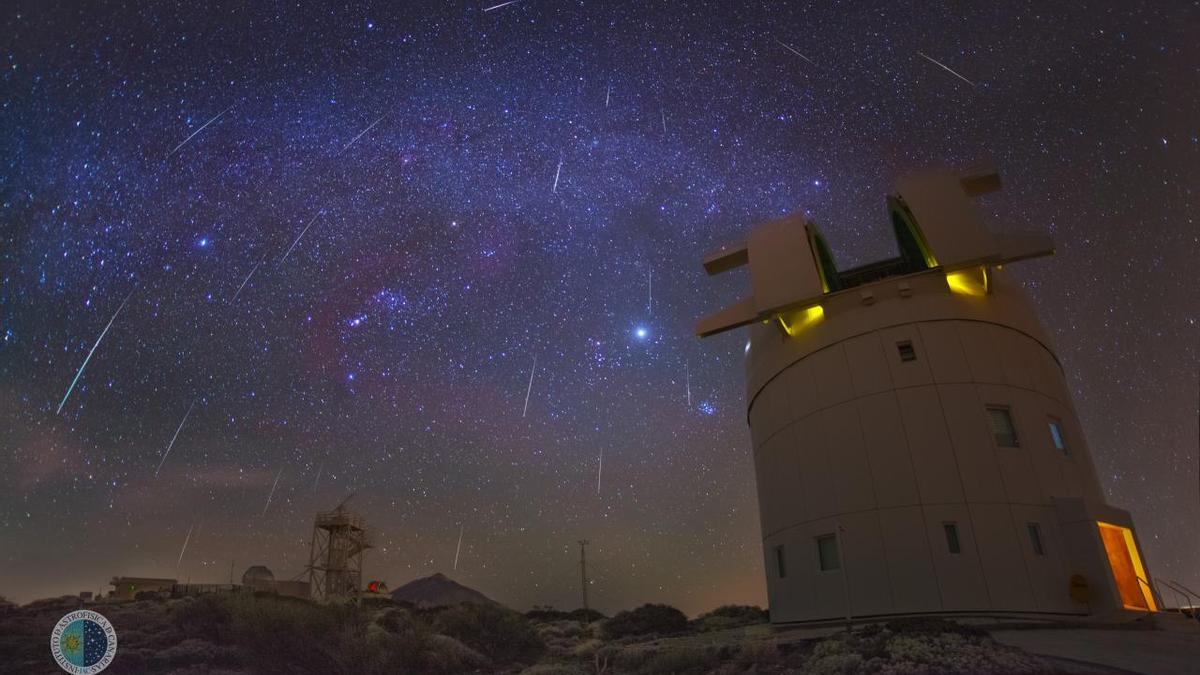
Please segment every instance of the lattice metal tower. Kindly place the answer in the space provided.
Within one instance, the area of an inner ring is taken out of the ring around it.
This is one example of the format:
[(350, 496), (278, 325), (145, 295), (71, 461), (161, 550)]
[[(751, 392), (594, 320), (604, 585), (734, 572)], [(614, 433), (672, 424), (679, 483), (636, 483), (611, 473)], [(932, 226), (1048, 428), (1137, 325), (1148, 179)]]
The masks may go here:
[(364, 517), (348, 509), (344, 500), (332, 511), (318, 513), (314, 521), (309, 566), (311, 595), (314, 600), (325, 602), (352, 600), (358, 597), (362, 589), (362, 575), (363, 555), (371, 545)]

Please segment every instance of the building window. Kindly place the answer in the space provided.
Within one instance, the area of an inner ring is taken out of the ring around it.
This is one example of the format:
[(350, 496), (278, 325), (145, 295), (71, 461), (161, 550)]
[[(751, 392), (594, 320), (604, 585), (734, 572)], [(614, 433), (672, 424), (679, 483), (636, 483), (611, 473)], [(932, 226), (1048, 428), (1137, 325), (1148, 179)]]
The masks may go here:
[(987, 408), (995, 441), (998, 446), (1005, 447), (1018, 447), (1019, 445), (1016, 431), (1011, 414), (1010, 408), (1006, 406), (991, 406)]
[(896, 343), (897, 348), (901, 361), (905, 362), (917, 360), (914, 348), (911, 341), (901, 341)]
[(1048, 423), (1050, 433), (1054, 447), (1064, 455), (1069, 455), (1065, 439), (1060, 420), (1053, 418), (1049, 418)]
[(943, 525), (948, 549), (949, 553), (954, 554), (959, 554), (961, 550), (956, 523), (944, 523)]
[(1045, 552), (1040, 531), (1040, 527), (1038, 523), (1028, 523), (1027, 526), (1032, 547), (1036, 555), (1044, 556)]
[(840, 563), (837, 539), (834, 534), (830, 534), (816, 537), (819, 559), (820, 571), (826, 571), (836, 570), (840, 569)]
[(778, 576), (780, 578), (786, 578), (787, 574), (785, 555), (785, 550), (783, 545), (778, 545), (774, 547)]

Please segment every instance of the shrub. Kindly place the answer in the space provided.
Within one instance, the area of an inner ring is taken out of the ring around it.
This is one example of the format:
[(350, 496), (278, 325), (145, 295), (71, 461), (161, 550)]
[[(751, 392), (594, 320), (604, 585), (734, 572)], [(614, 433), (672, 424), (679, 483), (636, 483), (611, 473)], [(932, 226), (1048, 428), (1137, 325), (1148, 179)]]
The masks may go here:
[(520, 675), (593, 675), (593, 671), (581, 665), (565, 663), (550, 663), (546, 664), (537, 664), (520, 672)]
[(587, 623), (605, 619), (605, 615), (593, 609), (576, 609), (569, 612), (555, 609), (550, 606), (535, 606), (523, 616), (534, 622), (551, 622), (569, 620)]
[(434, 630), (454, 638), (484, 654), (498, 664), (505, 664), (536, 659), (544, 650), (544, 645), (526, 618), (516, 612), (498, 606), (469, 604), (448, 607), (439, 612), (433, 622)]
[(754, 667), (758, 670), (764, 667), (776, 664), (782, 660), (782, 656), (777, 644), (772, 641), (759, 640), (747, 642), (742, 644), (738, 660), (747, 666)]
[(614, 639), (622, 637), (653, 634), (664, 635), (682, 632), (687, 626), (687, 618), (681, 611), (668, 605), (660, 604), (647, 604), (633, 610), (622, 611), (604, 622), (602, 632), (605, 639)]
[(230, 665), (241, 665), (246, 659), (246, 655), (238, 648), (217, 645), (207, 641), (198, 639), (187, 639), (179, 643), (156, 653), (153, 658), (158, 665), (173, 666), (180, 666), (192, 664), (198, 664), (211, 666)]
[(767, 612), (760, 607), (747, 605), (723, 605), (701, 616), (700, 618), (713, 617), (726, 617), (744, 620), (748, 623), (760, 623), (765, 621), (769, 618)]
[(699, 632), (708, 632), (763, 623), (768, 620), (768, 613), (757, 606), (733, 605), (725, 605), (703, 615), (693, 622), (693, 627)]
[(583, 634), (584, 628), (580, 623), (575, 621), (564, 620), (551, 623), (543, 623), (538, 626), (537, 631), (538, 635), (544, 639), (577, 637)]
[(671, 675), (689, 673), (705, 673), (719, 665), (721, 661), (721, 654), (715, 649), (703, 647), (699, 648), (675, 647), (657, 652), (641, 665), (637, 672), (647, 675)]
[(886, 629), (895, 634), (955, 634), (967, 637), (989, 637), (987, 631), (975, 626), (960, 623), (936, 617), (912, 617), (893, 620), (886, 623)]
[(892, 631), (890, 626), (870, 628), (851, 634), (843, 633), (818, 642), (806, 658), (788, 664), (803, 672), (829, 675), (859, 673), (877, 673), (890, 675), (938, 674), (942, 673), (1005, 674), (1055, 672), (1045, 662), (1018, 649), (996, 643), (985, 633), (944, 620), (923, 618), (914, 620), (896, 620), (900, 631)]
[(196, 598), (187, 598), (176, 604), (172, 610), (172, 617), (175, 623), (185, 634), (214, 641), (221, 639), (221, 629), (229, 623), (231, 616), (228, 604), (215, 594)]

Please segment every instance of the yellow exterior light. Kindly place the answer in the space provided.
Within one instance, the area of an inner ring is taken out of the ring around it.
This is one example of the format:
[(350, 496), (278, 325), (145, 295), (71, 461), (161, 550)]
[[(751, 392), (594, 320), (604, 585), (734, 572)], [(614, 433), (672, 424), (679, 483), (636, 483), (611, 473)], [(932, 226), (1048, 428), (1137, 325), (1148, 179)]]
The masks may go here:
[(1097, 521), (1098, 527), (1123, 606), (1127, 609), (1153, 612), (1157, 610), (1147, 576), (1130, 529), (1116, 525)]
[(946, 272), (946, 279), (949, 289), (956, 294), (975, 296), (984, 296), (988, 293), (989, 279), (986, 267), (982, 266)]
[(822, 305), (816, 305), (779, 315), (778, 320), (788, 335), (795, 336), (824, 319), (824, 311)]

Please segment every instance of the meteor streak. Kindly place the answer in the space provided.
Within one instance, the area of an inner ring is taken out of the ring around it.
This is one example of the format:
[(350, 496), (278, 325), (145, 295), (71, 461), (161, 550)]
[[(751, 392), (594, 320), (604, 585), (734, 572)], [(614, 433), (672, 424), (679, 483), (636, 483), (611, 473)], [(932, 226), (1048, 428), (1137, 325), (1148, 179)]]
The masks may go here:
[(603, 451), (601, 450), (599, 455), (599, 459), (597, 479), (597, 494), (600, 494), (601, 490), (601, 482), (603, 463)]
[(177, 563), (177, 569), (181, 563), (184, 554), (188, 545), (194, 527), (194, 523), (189, 529), (182, 546)]
[(558, 164), (552, 189), (552, 193), (556, 193), (559, 180), (563, 163), (563, 159), (560, 153), (560, 160)]
[(940, 67), (974, 88), (976, 84), (939, 61), (921, 52), (916, 52), (922, 57)]
[(263, 511), (262, 516), (266, 514), (272, 499), (277, 486), (278, 482), (283, 470), (282, 466), (275, 479), (270, 492)]
[(811, 64), (815, 66), (815, 62), (789, 45), (776, 38), (776, 42), (790, 52), (803, 59)]
[(690, 371), (687, 363), (685, 361), (685, 378), (688, 408), (690, 411), (692, 402), (690, 386)]
[(319, 210), (318, 212), (303, 229), (299, 235), (293, 242), (292, 244), (282, 257), (278, 264), (282, 264), (286, 259), (315, 221), (321, 216), (323, 212)]
[(237, 300), (237, 298), (242, 290), (259, 267), (262, 263), (261, 261), (256, 264), (245, 278), (233, 296), (230, 301), (231, 303)]
[(460, 537), (459, 535), (454, 562), (453, 569), (457, 571), (457, 566), (461, 549), (462, 540), (463, 536), (463, 527), (464, 526), (460, 525)]
[(189, 408), (185, 414), (172, 438), (163, 454), (154, 476), (157, 477), (175, 442), (179, 434), (193, 409), (196, 401), (194, 399)]
[(652, 270), (648, 270), (648, 314), (652, 314), (653, 298)]
[(376, 126), (381, 121), (386, 117), (386, 113), (372, 123), (365, 129), (357, 135), (338, 153), (339, 155), (343, 153), (363, 136)]
[(522, 417), (526, 416), (534, 375), (536, 368), (536, 355), (534, 359), (528, 386)]
[(194, 137), (211, 124), (228, 112), (233, 107), (231, 106), (209, 120), (173, 149), (165, 158), (168, 159), (191, 140)]
[(481, 11), (485, 12), (489, 12), (521, 1), (519, 0), (511, 0), (486, 8)]
[(99, 336), (83, 362), (58, 407), (56, 414), (60, 414), (65, 404), (99, 344), (129, 299), (132, 295), (132, 291), (125, 298)]

